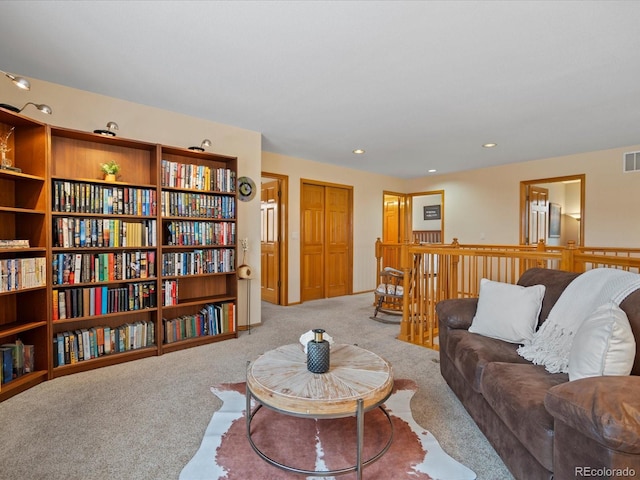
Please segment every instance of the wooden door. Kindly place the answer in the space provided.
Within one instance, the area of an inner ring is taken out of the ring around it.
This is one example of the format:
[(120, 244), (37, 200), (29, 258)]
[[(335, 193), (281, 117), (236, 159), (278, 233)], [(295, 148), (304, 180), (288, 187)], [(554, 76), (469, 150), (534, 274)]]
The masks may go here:
[(325, 260), (326, 296), (331, 297), (346, 295), (350, 293), (351, 276), (350, 251), (351, 228), (350, 215), (350, 190), (344, 188), (326, 187), (325, 194), (326, 201), (325, 216), (325, 244), (326, 256)]
[(268, 182), (262, 183), (261, 188), (261, 300), (275, 304), (279, 304), (279, 284), (280, 280), (279, 271), (279, 254), (280, 250), (279, 233), (279, 200), (279, 182), (276, 180)]
[(536, 244), (541, 240), (546, 240), (548, 229), (548, 214), (549, 190), (532, 184), (529, 188), (529, 193), (528, 197), (529, 201), (528, 241), (530, 245)]
[(301, 186), (301, 301), (345, 295), (352, 293), (352, 189), (333, 185), (310, 183), (304, 182)]
[(396, 195), (384, 194), (383, 231), (383, 237), (382, 241), (385, 243), (400, 243), (400, 220), (401, 216), (400, 207), (400, 197)]
[(324, 252), (325, 226), (325, 188), (319, 185), (303, 183), (301, 194), (301, 211), (302, 215), (301, 238), (301, 301), (325, 298), (324, 285), (325, 281), (324, 276), (325, 257)]

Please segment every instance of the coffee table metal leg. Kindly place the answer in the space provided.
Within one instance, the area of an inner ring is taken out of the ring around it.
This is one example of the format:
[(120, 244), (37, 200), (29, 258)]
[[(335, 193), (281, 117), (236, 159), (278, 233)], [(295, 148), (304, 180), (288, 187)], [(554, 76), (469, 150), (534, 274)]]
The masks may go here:
[(364, 416), (363, 405), (364, 403), (362, 399), (358, 399), (357, 404), (356, 420), (357, 424), (357, 441), (356, 468), (356, 472), (357, 480), (361, 480), (363, 467), (362, 454), (364, 439)]
[[(264, 405), (252, 394), (251, 390), (247, 386), (246, 395), (246, 422), (247, 438), (250, 445), (255, 452), (263, 459), (272, 465), (287, 471), (310, 476), (315, 476), (320, 477), (340, 475), (351, 472), (356, 472), (357, 480), (362, 480), (363, 476), (363, 468), (376, 461), (388, 451), (392, 443), (394, 432), (393, 423), (388, 413), (382, 404), (378, 407), (385, 416), (388, 422), (390, 430), (390, 434), (386, 444), (377, 454), (363, 461), (364, 430), (364, 403), (362, 399), (359, 399), (356, 407), (356, 428), (357, 432), (356, 447), (356, 464), (348, 467), (332, 470), (321, 471), (301, 469), (281, 463), (271, 458), (261, 451), (259, 447), (253, 441), (251, 430), (251, 424), (254, 417)], [(256, 398), (256, 406), (252, 411), (251, 406), (252, 398)], [(285, 414), (287, 413), (276, 409), (272, 410)]]

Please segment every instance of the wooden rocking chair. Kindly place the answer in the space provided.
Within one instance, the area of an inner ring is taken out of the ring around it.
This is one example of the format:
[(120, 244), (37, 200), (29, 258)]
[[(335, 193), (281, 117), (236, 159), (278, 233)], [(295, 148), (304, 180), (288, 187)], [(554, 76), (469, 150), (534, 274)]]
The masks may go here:
[[(380, 312), (392, 315), (402, 316), (403, 307), (404, 287), (403, 289), (404, 275), (403, 271), (389, 267), (385, 267), (380, 273), (379, 284), (374, 292), (375, 298), (375, 306), (374, 315), (370, 318), (378, 320), (378, 314)], [(394, 321), (389, 323), (400, 323), (401, 319), (396, 322)]]

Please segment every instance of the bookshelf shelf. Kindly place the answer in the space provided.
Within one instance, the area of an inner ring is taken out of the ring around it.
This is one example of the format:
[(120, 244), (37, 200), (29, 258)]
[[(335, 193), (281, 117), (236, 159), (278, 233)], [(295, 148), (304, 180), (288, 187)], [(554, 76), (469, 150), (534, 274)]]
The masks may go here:
[(47, 327), (47, 322), (43, 320), (40, 321), (26, 322), (16, 322), (9, 324), (5, 324), (0, 327), (0, 339), (17, 335), (23, 332), (29, 331), (41, 327)]
[(162, 347), (163, 353), (169, 353), (187, 348), (191, 348), (202, 345), (208, 344), (213, 342), (222, 341), (237, 337), (237, 333), (222, 333), (222, 334), (202, 336), (190, 338), (169, 343), (164, 343)]
[(105, 321), (111, 318), (119, 318), (129, 316), (139, 315), (141, 313), (154, 313), (158, 311), (158, 308), (144, 308), (142, 309), (110, 313), (98, 315), (76, 317), (72, 318), (58, 319), (53, 321), (54, 325), (72, 324), (82, 322), (90, 321), (100, 323), (100, 319), (104, 319)]
[(48, 379), (48, 370), (38, 370), (34, 372), (27, 373), (7, 383), (3, 384), (0, 389), (0, 402), (1, 402), (37, 385)]
[(107, 366), (154, 356), (158, 354), (157, 345), (127, 351), (108, 354), (88, 360), (84, 360), (71, 364), (53, 368), (53, 377), (56, 378), (63, 376), (91, 370)]
[(32, 215), (40, 215), (44, 216), (47, 212), (44, 210), (37, 210), (25, 208), (10, 207), (0, 206), (0, 214), (3, 213), (25, 214)]
[(44, 183), (46, 180), (46, 178), (40, 176), (32, 175), (20, 172), (4, 169), (0, 169), (0, 178), (4, 178), (16, 180), (21, 181), (30, 181)]

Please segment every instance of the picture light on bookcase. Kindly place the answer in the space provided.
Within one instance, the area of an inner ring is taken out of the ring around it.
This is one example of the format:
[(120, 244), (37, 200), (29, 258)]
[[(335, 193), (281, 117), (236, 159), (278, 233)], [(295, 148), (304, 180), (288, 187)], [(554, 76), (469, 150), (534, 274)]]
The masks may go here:
[(0, 70), (0, 73), (4, 74), (7, 78), (8, 78), (20, 89), (29, 91), (30, 89), (30, 83), (26, 78), (14, 75), (10, 73), (3, 71)]
[(28, 105), (32, 105), (36, 107), (40, 112), (50, 115), (52, 114), (52, 108), (45, 104), (38, 104), (31, 102), (27, 102), (22, 108), (18, 108), (14, 106), (6, 104), (0, 104), (0, 107), (14, 112), (19, 113), (23, 111)]
[(205, 147), (209, 147), (213, 144), (212, 143), (209, 139), (204, 139), (199, 147), (198, 146), (194, 146), (188, 147), (189, 150), (200, 151), (198, 152), (203, 152), (205, 151)]
[(115, 130), (116, 132), (119, 128), (116, 122), (110, 121), (106, 124), (106, 129), (96, 129), (93, 133), (99, 134), (101, 135), (115, 137), (116, 135)]

